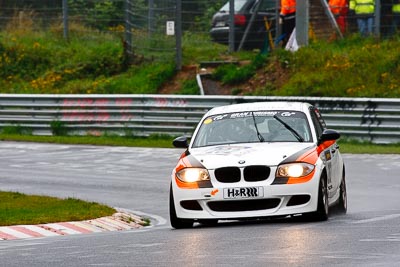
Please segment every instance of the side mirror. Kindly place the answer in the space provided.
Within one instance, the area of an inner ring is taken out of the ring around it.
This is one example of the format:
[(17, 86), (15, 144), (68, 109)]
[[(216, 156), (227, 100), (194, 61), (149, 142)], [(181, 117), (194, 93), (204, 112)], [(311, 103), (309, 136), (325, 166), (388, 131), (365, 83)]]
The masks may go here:
[(326, 141), (331, 141), (336, 140), (340, 138), (340, 133), (334, 130), (326, 129), (326, 131), (325, 129), (319, 139), (319, 144), (320, 144)]
[(185, 136), (182, 136), (175, 138), (172, 143), (174, 147), (179, 148), (188, 148), (189, 144), (188, 143), (188, 138)]

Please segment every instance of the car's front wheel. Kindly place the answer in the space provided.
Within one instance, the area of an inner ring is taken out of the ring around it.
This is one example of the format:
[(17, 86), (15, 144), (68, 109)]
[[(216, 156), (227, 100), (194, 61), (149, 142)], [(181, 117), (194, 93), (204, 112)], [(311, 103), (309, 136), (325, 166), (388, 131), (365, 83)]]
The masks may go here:
[(343, 168), (343, 173), (342, 180), (340, 186), (340, 194), (339, 201), (337, 205), (337, 210), (342, 213), (346, 213), (347, 211), (347, 192), (345, 176), (345, 171)]
[(182, 219), (177, 217), (174, 203), (174, 199), (172, 189), (172, 185), (171, 183), (170, 189), (169, 208), (170, 222), (172, 227), (176, 229), (181, 229), (194, 227), (193, 226), (194, 221), (189, 219)]
[(319, 185), (318, 196), (318, 202), (317, 209), (315, 212), (305, 215), (310, 219), (314, 221), (325, 221), (328, 219), (329, 211), (328, 195), (327, 184), (326, 176), (322, 176), (320, 179)]

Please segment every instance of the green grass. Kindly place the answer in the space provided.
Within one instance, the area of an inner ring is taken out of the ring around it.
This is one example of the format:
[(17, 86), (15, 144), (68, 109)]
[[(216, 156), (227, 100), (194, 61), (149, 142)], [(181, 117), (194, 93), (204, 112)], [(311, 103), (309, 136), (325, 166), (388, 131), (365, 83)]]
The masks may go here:
[[(292, 96), (300, 96), (364, 97), (400, 97), (400, 56), (398, 49), (400, 42), (399, 35), (391, 39), (380, 40), (373, 38), (361, 38), (357, 35), (339, 41), (328, 43), (323, 41), (312, 43), (307, 47), (303, 47), (295, 53), (284, 51), (278, 51), (270, 58), (270, 62), (279, 62), (280, 66), (283, 67), (287, 75), (286, 82), (280, 87), (268, 92), (275, 95)], [(270, 72), (274, 69), (266, 69), (266, 72)], [(276, 64), (271, 64), (272, 67), (276, 67)]]
[(28, 195), (15, 192), (6, 192), (0, 191), (0, 226), (28, 224), (41, 224), (57, 222), (72, 221), (78, 221), (92, 219), (111, 215), (117, 211), (107, 206), (92, 202), (87, 202), (73, 198), (61, 199), (52, 197), (42, 196)]
[(341, 153), (362, 154), (400, 154), (400, 144), (373, 144), (369, 142), (350, 141), (344, 140), (339, 140), (340, 149)]
[(13, 141), (36, 142), (46, 143), (67, 144), (80, 144), (93, 145), (116, 146), (139, 147), (147, 147), (172, 148), (172, 141), (173, 137), (132, 137), (110, 136), (35, 136), (31, 135), (9, 134), (0, 134), (0, 140), (5, 141)]
[[(0, 140), (5, 141), (13, 141), (36, 142), (63, 144), (83, 144), (105, 146), (115, 146), (138, 147), (167, 148), (173, 148), (172, 144), (173, 136), (161, 136), (157, 135), (148, 137), (142, 137), (104, 136), (38, 136), (15, 134), (0, 134)], [(354, 140), (340, 139), (338, 143), (340, 144), (340, 149), (342, 153), (361, 154), (400, 154), (400, 144), (375, 144), (368, 142), (362, 142)]]

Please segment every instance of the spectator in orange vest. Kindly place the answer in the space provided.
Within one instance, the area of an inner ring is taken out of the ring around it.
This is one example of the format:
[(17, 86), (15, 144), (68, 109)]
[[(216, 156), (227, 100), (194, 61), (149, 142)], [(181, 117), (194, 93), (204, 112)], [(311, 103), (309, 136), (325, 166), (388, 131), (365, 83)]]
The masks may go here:
[(280, 19), (280, 23), (282, 27), (283, 42), (283, 46), (285, 46), (292, 33), (295, 26), (296, 0), (281, 0)]
[(329, 0), (329, 6), (331, 11), (334, 16), (339, 28), (342, 33), (346, 33), (347, 24), (348, 4), (348, 0)]

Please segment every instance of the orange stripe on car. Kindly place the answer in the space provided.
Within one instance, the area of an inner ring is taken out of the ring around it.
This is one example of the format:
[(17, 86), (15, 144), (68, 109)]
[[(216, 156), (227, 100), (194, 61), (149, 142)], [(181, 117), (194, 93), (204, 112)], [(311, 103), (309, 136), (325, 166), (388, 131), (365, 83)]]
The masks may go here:
[[(321, 153), (328, 148), (334, 144), (335, 144), (335, 141), (325, 141), (318, 146), (311, 149), (307, 151), (297, 158), (294, 162), (303, 162), (315, 165)], [(306, 176), (299, 178), (289, 177), (286, 183), (287, 184), (293, 184), (304, 183), (310, 181), (314, 175), (315, 171), (315, 168), (311, 173)]]
[(315, 172), (315, 168), (311, 173), (303, 177), (299, 178), (295, 178), (289, 177), (288, 182), (287, 180), (287, 184), (295, 184), (309, 182), (307, 181), (311, 180)]
[(183, 182), (177, 178), (176, 173), (185, 168), (196, 167), (204, 168), (204, 166), (196, 159), (186, 151), (182, 155), (175, 168), (173, 174), (175, 178), (176, 183), (179, 188), (191, 189), (206, 188), (212, 188), (212, 186), (211, 181), (189, 182)]
[(196, 182), (183, 182), (180, 180), (175, 176), (175, 178), (177, 185), (179, 188), (192, 189), (198, 189), (199, 187), (198, 183)]

